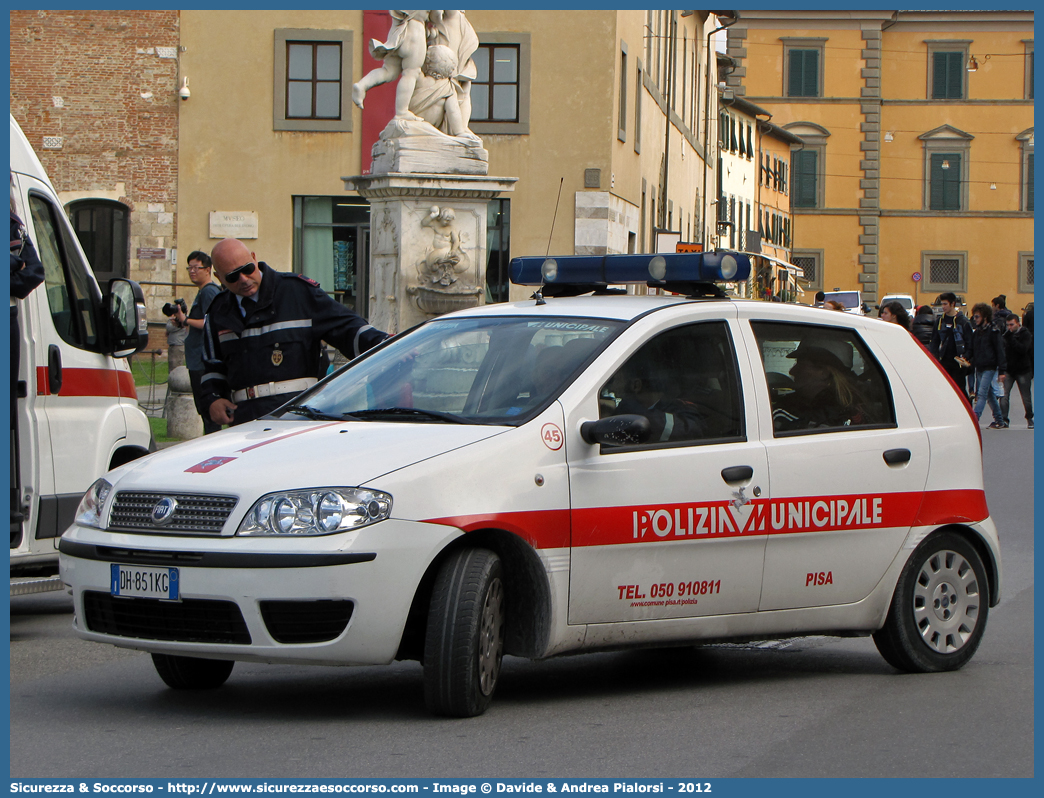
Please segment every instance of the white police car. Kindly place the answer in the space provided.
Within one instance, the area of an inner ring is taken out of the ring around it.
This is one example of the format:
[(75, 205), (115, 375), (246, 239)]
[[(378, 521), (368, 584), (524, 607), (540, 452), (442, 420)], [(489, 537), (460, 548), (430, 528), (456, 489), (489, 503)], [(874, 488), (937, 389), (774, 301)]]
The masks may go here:
[[(878, 320), (777, 303), (730, 300), (707, 281), (745, 280), (751, 266), (743, 254), (712, 254), (514, 260), (513, 280), (543, 288), (529, 301), (480, 307), (434, 319), (362, 356), (270, 417), (174, 447), (113, 471), (89, 490), (60, 545), (62, 577), (74, 590), (76, 631), (84, 638), (149, 651), (162, 678), (173, 688), (215, 688), (228, 678), (234, 661), (373, 664), (411, 657), (423, 661), (427, 706), (437, 714), (476, 715), (489, 706), (504, 653), (533, 658), (600, 649), (819, 634), (871, 635), (889, 664), (908, 672), (958, 669), (974, 654), (1000, 592), (1000, 545), (984, 499), (978, 424), (944, 373), (905, 329)], [(659, 286), (677, 296), (609, 295), (609, 285), (630, 282)]]

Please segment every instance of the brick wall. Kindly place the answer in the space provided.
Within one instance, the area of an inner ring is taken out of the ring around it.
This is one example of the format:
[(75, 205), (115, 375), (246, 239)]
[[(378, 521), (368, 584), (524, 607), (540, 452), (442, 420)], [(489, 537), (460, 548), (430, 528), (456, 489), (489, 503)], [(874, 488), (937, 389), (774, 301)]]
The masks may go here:
[(179, 13), (175, 11), (11, 10), (10, 15), (10, 109), (39, 156), (63, 202), (90, 197), (117, 200), (130, 208), (129, 276), (143, 284), (151, 321), (163, 319), (159, 308), (176, 295), (171, 286), (174, 268), (168, 259), (137, 259), (139, 248), (173, 248), (176, 239), (177, 219)]

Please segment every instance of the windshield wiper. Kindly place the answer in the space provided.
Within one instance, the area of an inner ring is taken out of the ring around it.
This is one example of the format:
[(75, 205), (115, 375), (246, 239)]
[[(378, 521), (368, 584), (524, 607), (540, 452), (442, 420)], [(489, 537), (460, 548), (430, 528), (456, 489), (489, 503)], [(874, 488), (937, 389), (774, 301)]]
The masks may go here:
[(462, 424), (471, 423), (459, 417), (449, 413), (412, 408), (400, 407), (372, 409), (352, 412), (352, 417), (361, 419), (369, 417), (392, 416), (411, 416), (432, 419), (451, 423)]
[(343, 415), (334, 415), (328, 414), (306, 405), (293, 405), (286, 408), (285, 412), (292, 413), (304, 416), (311, 420), (329, 420), (334, 421), (349, 420)]

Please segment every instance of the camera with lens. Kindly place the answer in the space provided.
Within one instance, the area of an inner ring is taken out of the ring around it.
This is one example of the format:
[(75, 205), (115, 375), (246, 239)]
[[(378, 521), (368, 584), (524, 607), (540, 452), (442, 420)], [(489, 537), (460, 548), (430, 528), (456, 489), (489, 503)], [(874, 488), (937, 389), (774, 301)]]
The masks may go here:
[(172, 303), (167, 303), (163, 305), (162, 310), (163, 314), (168, 317), (174, 316), (177, 312), (178, 307), (180, 307), (183, 313), (187, 313), (187, 305), (184, 299), (178, 298)]

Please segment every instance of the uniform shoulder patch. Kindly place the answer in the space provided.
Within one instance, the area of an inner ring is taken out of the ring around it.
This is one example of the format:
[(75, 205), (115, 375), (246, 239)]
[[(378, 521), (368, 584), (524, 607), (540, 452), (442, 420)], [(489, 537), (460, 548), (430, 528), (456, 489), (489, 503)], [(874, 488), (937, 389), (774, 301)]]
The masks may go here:
[(313, 279), (306, 276), (302, 274), (296, 273), (291, 273), (293, 277), (295, 277), (314, 287), (319, 287), (319, 283)]

